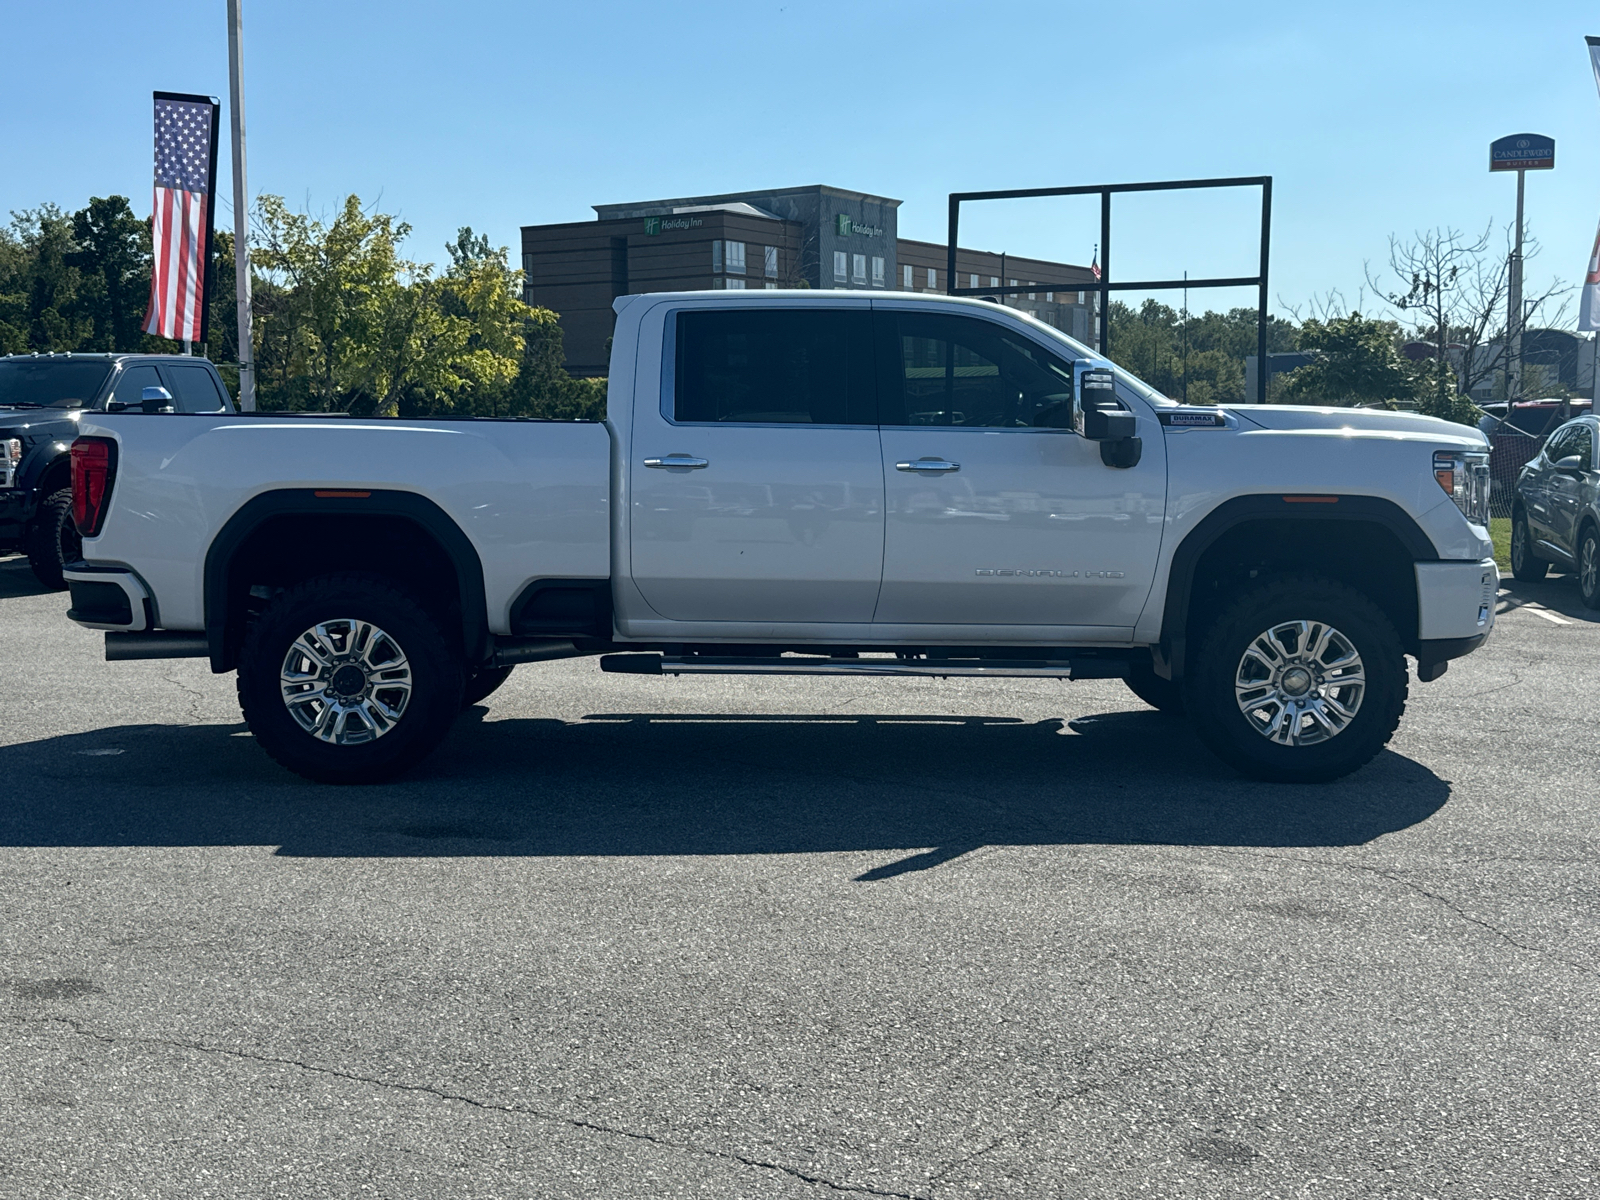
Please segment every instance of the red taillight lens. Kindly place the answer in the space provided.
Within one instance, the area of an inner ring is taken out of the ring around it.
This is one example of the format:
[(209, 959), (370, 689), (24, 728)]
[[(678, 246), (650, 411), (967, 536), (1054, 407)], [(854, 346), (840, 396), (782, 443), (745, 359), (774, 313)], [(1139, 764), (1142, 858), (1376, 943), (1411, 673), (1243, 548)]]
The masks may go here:
[(96, 537), (104, 522), (115, 476), (116, 444), (112, 439), (85, 436), (75, 440), (70, 450), (73, 519), (82, 537)]

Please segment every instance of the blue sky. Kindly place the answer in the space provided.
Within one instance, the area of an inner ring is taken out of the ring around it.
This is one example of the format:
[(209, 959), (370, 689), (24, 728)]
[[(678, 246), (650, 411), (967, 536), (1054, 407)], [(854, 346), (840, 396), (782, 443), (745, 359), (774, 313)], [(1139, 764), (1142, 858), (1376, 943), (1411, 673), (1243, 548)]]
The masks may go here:
[[(351, 191), (412, 223), (411, 256), (432, 261), (461, 224), (515, 247), (520, 224), (592, 218), (592, 203), (820, 182), (901, 198), (900, 234), (942, 242), (947, 192), (1217, 175), (1274, 175), (1273, 304), (1299, 305), (1336, 287), (1354, 302), (1366, 262), (1383, 265), (1389, 235), (1442, 224), (1476, 232), (1512, 221), (1515, 178), (1486, 171), (1490, 139), (1528, 130), (1557, 138), (1557, 170), (1529, 175), (1528, 226), (1544, 245), (1528, 284), (1581, 280), (1600, 215), (1600, 107), (1582, 36), (1600, 33), (1600, 10), (1578, 2), (1263, 4), (923, 2), (565, 3), (390, 0), (386, 5), (245, 0), (250, 187), (328, 213)], [(152, 89), (227, 95), (225, 0), (170, 0), (157, 6), (93, 2), (19, 6), (6, 16), (7, 68), (0, 76), (0, 211), (121, 192), (149, 212)], [(1255, 195), (1238, 193), (1119, 200), (1114, 265), (1121, 277), (1254, 273)], [(1099, 233), (1093, 201), (997, 205), (963, 218), (964, 245), (1085, 262)], [(1191, 305), (1254, 303), (1249, 293), (1192, 294)]]

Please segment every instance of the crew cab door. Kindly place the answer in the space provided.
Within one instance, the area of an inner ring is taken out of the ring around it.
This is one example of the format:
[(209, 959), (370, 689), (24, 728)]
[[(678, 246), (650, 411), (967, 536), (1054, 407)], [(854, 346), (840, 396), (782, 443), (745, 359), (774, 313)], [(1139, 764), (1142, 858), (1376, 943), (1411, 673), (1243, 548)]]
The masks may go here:
[(631, 578), (646, 602), (662, 618), (684, 621), (758, 622), (776, 626), (870, 622), (880, 584), (883, 550), (883, 478), (875, 408), (870, 303), (830, 300), (826, 303), (688, 305), (666, 315), (660, 408), (645, 402), (635, 414), (629, 458)]
[(1066, 424), (1072, 395), (1073, 363), (1006, 323), (970, 316), (880, 305), (875, 308), (880, 360), (879, 392), (887, 504), (883, 583), (874, 619), (879, 624), (989, 625), (1013, 628), (1077, 626), (1131, 631), (1152, 586), (1162, 536), (1166, 481), (1164, 442), (1153, 414), (1136, 397), (1121, 397), (1138, 414), (1144, 452), (1138, 465), (1122, 470), (1102, 464), (1099, 445), (1055, 424)]

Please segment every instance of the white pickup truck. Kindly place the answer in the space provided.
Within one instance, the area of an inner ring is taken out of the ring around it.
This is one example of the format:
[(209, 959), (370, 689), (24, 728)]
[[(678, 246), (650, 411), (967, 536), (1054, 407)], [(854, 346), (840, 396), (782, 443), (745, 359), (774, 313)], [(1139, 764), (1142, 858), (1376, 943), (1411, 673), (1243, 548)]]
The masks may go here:
[(439, 743), (462, 706), (485, 698), (518, 663), (598, 654), (602, 670), (673, 675), (714, 673), (1119, 678), (1155, 708), (1186, 713), (1208, 747), (1245, 774), (1282, 781), (1330, 780), (1367, 763), (1394, 733), (1408, 693), (1407, 654), (1427, 682), (1490, 635), (1498, 577), (1488, 534), (1487, 444), (1476, 430), (1417, 415), (1349, 409), (1179, 406), (1045, 324), (994, 303), (918, 295), (769, 291), (637, 295), (619, 299), (604, 423), (476, 419), (372, 420), (261, 414), (84, 414), (71, 458), (84, 561), (68, 566), (74, 621), (105, 631), (108, 659), (208, 656), (214, 672), (237, 671), (242, 712), (261, 747), (286, 767), (318, 781), (373, 781), (406, 770)]

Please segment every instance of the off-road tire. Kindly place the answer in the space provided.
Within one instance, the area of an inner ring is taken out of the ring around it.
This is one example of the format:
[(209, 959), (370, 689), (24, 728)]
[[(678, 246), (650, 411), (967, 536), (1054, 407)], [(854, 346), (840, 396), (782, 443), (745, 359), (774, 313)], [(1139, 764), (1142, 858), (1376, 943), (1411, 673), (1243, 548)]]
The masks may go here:
[[(313, 578), (281, 592), (253, 622), (242, 647), (237, 685), (241, 708), (255, 740), (269, 756), (291, 771), (320, 783), (372, 783), (388, 780), (412, 768), (440, 743), (460, 710), (464, 673), (460, 658), (436, 620), (414, 596), (380, 575), (344, 573)], [(347, 619), (368, 621), (385, 631), (402, 650), (411, 669), (412, 692), (393, 727), (371, 742), (342, 746), (322, 741), (301, 727), (285, 704), (280, 677), (288, 653), (301, 634), (322, 622)]]
[(1578, 540), (1576, 564), (1580, 597), (1585, 605), (1592, 609), (1600, 609), (1600, 531), (1592, 523), (1583, 528)]
[(1161, 712), (1176, 716), (1182, 715), (1184, 711), (1183, 690), (1181, 684), (1157, 675), (1149, 664), (1135, 663), (1130, 666), (1129, 672), (1124, 681), (1129, 689), (1142, 701)]
[(462, 699), (462, 708), (467, 708), (482, 701), (504, 684), (512, 674), (514, 666), (476, 668), (467, 674)]
[(33, 572), (42, 585), (53, 590), (63, 590), (67, 586), (63, 574), (65, 564), (82, 558), (82, 540), (72, 518), (72, 493), (69, 487), (59, 489), (44, 499), (27, 534), (25, 549)]
[(1527, 523), (1526, 514), (1519, 509), (1513, 514), (1511, 542), (1509, 555), (1513, 576), (1519, 581), (1534, 582), (1544, 579), (1551, 565), (1535, 555), (1531, 533)]
[[(1393, 735), (1406, 706), (1409, 679), (1401, 641), (1390, 619), (1361, 592), (1333, 580), (1298, 574), (1252, 586), (1238, 593), (1205, 629), (1184, 680), (1185, 709), (1200, 740), (1223, 761), (1249, 777), (1276, 782), (1308, 783), (1330, 781), (1351, 773), (1375, 757)], [(1243, 654), (1261, 634), (1277, 624), (1297, 620), (1328, 624), (1349, 640), (1362, 660), (1367, 685), (1354, 717), (1339, 733), (1315, 745), (1279, 745), (1262, 734), (1241, 711), (1234, 687)]]

